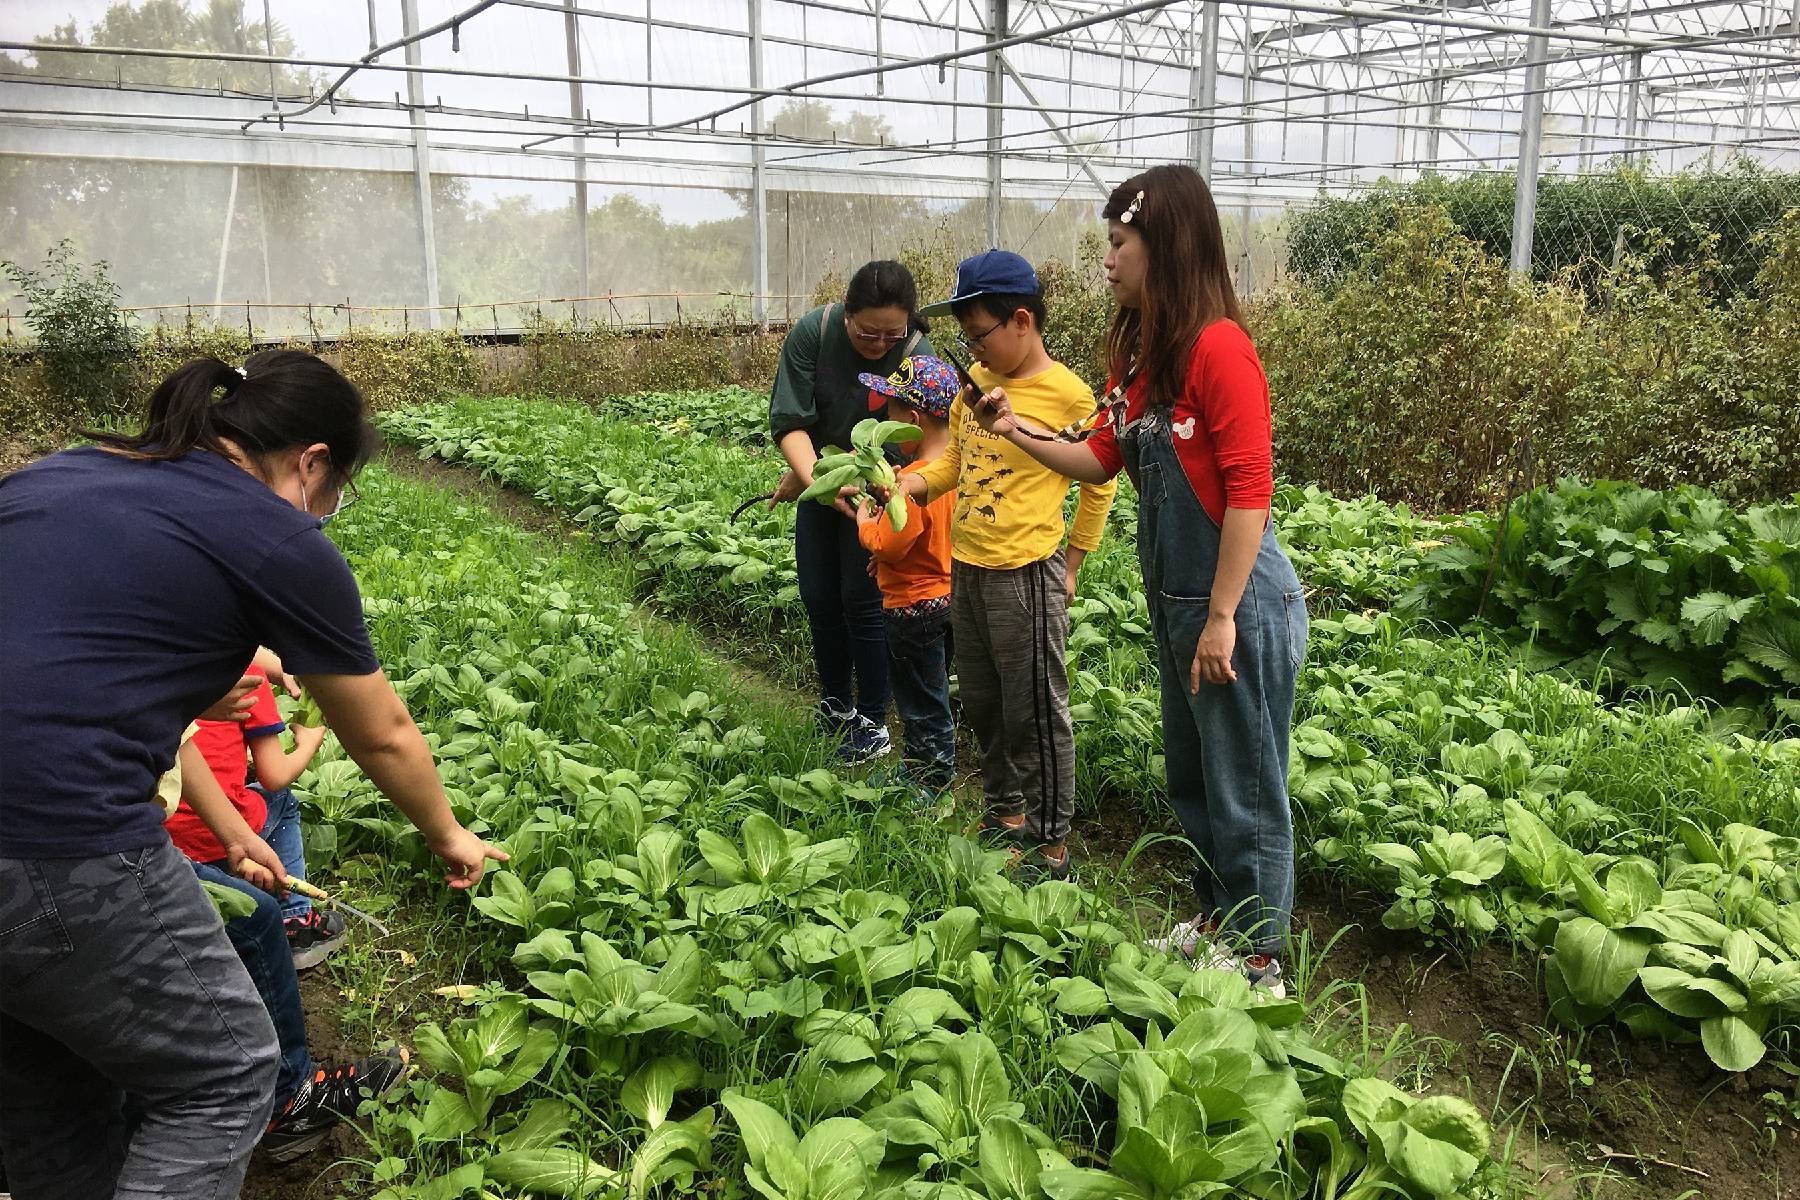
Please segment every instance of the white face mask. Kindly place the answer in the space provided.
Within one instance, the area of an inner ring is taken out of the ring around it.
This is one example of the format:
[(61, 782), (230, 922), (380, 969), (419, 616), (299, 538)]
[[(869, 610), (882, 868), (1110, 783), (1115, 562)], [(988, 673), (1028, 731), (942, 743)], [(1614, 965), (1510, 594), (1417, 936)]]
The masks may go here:
[[(322, 527), (328, 524), (356, 499), (353, 481), (347, 481), (339, 493), (338, 500), (332, 511), (318, 518)], [(299, 483), (301, 494), (303, 511), (310, 512), (310, 503), (304, 481)]]

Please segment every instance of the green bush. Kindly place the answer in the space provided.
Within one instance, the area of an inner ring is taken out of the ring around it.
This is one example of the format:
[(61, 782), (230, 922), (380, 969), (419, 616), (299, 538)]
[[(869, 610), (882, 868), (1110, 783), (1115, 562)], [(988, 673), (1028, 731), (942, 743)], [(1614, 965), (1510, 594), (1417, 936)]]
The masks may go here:
[(1689, 694), (1762, 706), (1772, 698), (1784, 719), (1800, 721), (1800, 600), (1793, 591), (1800, 574), (1800, 501), (1735, 511), (1713, 493), (1690, 486), (1660, 491), (1608, 480), (1591, 484), (1565, 479), (1552, 488), (1536, 488), (1510, 505), (1504, 520), (1475, 513), (1443, 531), (1447, 543), (1426, 556), (1417, 583), (1401, 597), (1398, 612), (1462, 623), (1479, 616), (1505, 630), (1533, 636), (1539, 659), (1566, 666), (1580, 678), (1604, 669), (1621, 682), (1676, 688)]
[(100, 419), (113, 412), (129, 392), (130, 366), (137, 339), (129, 317), (119, 309), (119, 290), (104, 260), (87, 266), (76, 260), (73, 242), (65, 238), (50, 249), (40, 270), (9, 259), (0, 262), (0, 269), (18, 289), (27, 309), (24, 321), (36, 339), (36, 356), (43, 386), (64, 406), (88, 419)]
[(1370, 491), (1439, 512), (1498, 502), (1526, 437), (1531, 437), (1538, 477), (1624, 478), (1654, 487), (1700, 484), (1737, 503), (1782, 498), (1800, 489), (1800, 374), (1790, 348), (1800, 336), (1800, 213), (1789, 214), (1759, 236), (1762, 268), (1742, 292), (1724, 295), (1712, 241), (1703, 243), (1697, 260), (1654, 273), (1660, 242), (1598, 275), (1591, 291), (1569, 273), (1545, 283), (1517, 279), (1500, 259), (1460, 232), (1444, 209), (1403, 210), (1331, 292), (1300, 285), (1255, 303), (1249, 317), (1271, 381), (1280, 472), (1343, 494)]
[[(1744, 291), (1757, 278), (1768, 249), (1759, 236), (1800, 203), (1800, 173), (1773, 170), (1744, 159), (1723, 170), (1654, 175), (1626, 165), (1605, 173), (1540, 179), (1533, 239), (1533, 272), (1544, 280), (1572, 270), (1591, 288), (1611, 263), (1621, 232), (1629, 250), (1657, 246), (1646, 264), (1655, 275), (1711, 256), (1720, 265), (1715, 282), (1728, 291)], [(1384, 181), (1362, 195), (1328, 199), (1292, 217), (1288, 237), (1288, 270), (1301, 282), (1331, 290), (1345, 280), (1407, 211), (1421, 207), (1443, 208), (1458, 231), (1504, 261), (1511, 256), (1515, 176), (1505, 171), (1457, 178), (1432, 175), (1405, 185)]]

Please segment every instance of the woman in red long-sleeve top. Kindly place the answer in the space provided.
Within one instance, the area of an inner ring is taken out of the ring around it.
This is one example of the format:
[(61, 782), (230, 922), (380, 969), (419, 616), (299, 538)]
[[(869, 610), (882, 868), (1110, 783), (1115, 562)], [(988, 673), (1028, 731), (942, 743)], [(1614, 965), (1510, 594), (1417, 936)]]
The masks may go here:
[(1271, 414), (1267, 381), (1236, 304), (1217, 210), (1203, 179), (1189, 167), (1170, 165), (1147, 170), (1114, 190), (1105, 208), (1111, 249), (1104, 263), (1118, 306), (1109, 332), (1110, 408), (1085, 440), (1059, 438), (1018, 419), (998, 391), (978, 408), (978, 420), (1049, 466), (1075, 480), (1101, 482), (1126, 469), (1139, 492), (1138, 549), (1157, 647), (1168, 797), (1200, 860), (1193, 877), (1197, 913), (1156, 943), (1207, 966), (1243, 969), (1254, 983), (1284, 995), (1279, 957), (1286, 945), (1294, 893), (1293, 835), (1286, 783), (1296, 678), (1306, 645), (1307, 620), (1302, 586), (1274, 534), (1270, 511), (1273, 487)]

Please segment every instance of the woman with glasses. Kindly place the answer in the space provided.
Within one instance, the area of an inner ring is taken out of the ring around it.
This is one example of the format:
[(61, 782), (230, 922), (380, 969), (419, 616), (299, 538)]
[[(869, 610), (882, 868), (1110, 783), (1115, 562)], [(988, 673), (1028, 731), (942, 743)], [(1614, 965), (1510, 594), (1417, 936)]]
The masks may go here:
[[(770, 504), (795, 500), (813, 482), (813, 467), (823, 446), (849, 447), (853, 426), (871, 415), (869, 389), (858, 381), (861, 374), (890, 375), (910, 356), (934, 354), (917, 307), (917, 287), (909, 270), (897, 261), (868, 262), (851, 277), (844, 301), (810, 311), (794, 323), (784, 343), (770, 402), (771, 432), (789, 466)], [(812, 503), (799, 505), (796, 520), (796, 562), (800, 592), (807, 613), (820, 689), (819, 720), (838, 739), (846, 762), (863, 762), (887, 753), (892, 743), (884, 721), (890, 692), (882, 597), (859, 538), (854, 511), (841, 500), (835, 508)]]
[[(186, 363), (155, 390), (141, 434), (91, 433), (96, 444), (56, 453), (0, 481), (0, 1018), (0, 1153), (21, 1196), (236, 1196), (253, 1146), (304, 1148), (366, 1089), (378, 1092), (398, 1079), (404, 1059), (390, 1054), (307, 1075), (277, 1110), (281, 1057), (272, 1018), (192, 869), (170, 841), (156, 793), (188, 725), (235, 687), (261, 644), (307, 687), (349, 754), (419, 829), (458, 889), (475, 885), (488, 858), (505, 859), (453, 817), (428, 746), (378, 664), (349, 567), (320, 526), (349, 500), (351, 479), (377, 445), (360, 392), (332, 367), (307, 353), (273, 350), (252, 356), (241, 370), (212, 358)], [(280, 860), (229, 802), (205, 806), (234, 875), (283, 891)], [(277, 924), (273, 956), (287, 953)]]

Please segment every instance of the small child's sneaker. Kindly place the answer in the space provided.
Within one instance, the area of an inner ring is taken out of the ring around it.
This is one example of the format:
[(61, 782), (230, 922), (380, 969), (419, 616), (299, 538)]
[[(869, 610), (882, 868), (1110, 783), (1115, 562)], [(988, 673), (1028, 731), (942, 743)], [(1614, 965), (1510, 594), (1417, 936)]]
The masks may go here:
[(990, 811), (984, 813), (976, 833), (977, 840), (991, 849), (1013, 849), (1019, 844), (1024, 828), (1024, 814), (999, 815)]
[(1284, 999), (1287, 994), (1279, 961), (1270, 955), (1247, 955), (1242, 961), (1242, 967), (1253, 989), (1262, 991), (1274, 999)]
[(312, 1077), (304, 1081), (280, 1112), (273, 1117), (257, 1148), (276, 1162), (288, 1162), (316, 1148), (339, 1122), (355, 1116), (357, 1107), (365, 1097), (380, 1098), (398, 1084), (407, 1071), (408, 1055), (404, 1049), (394, 1048), (351, 1063), (316, 1070)]
[(346, 938), (346, 922), (340, 914), (314, 907), (305, 916), (288, 918), (282, 921), (296, 970), (307, 969), (323, 961), (338, 949)]
[(1150, 949), (1176, 954), (1188, 960), (1198, 969), (1235, 970), (1239, 968), (1240, 962), (1223, 944), (1220, 939), (1224, 931), (1215, 918), (1198, 916), (1191, 920), (1178, 923), (1166, 937), (1150, 939), (1146, 944)]
[(1059, 848), (1060, 853), (1054, 853), (1052, 847), (1042, 846), (1029, 850), (1022, 848), (1016, 849), (1008, 867), (1021, 887), (1028, 887), (1047, 880), (1064, 882), (1070, 878), (1072, 871), (1072, 854), (1066, 845)]
[(840, 706), (835, 702), (829, 699), (820, 701), (815, 712), (815, 725), (822, 736), (840, 743), (847, 739), (851, 730), (857, 721), (857, 714), (852, 710)]

